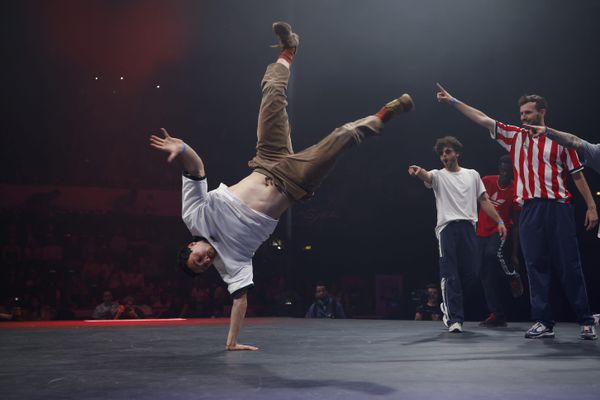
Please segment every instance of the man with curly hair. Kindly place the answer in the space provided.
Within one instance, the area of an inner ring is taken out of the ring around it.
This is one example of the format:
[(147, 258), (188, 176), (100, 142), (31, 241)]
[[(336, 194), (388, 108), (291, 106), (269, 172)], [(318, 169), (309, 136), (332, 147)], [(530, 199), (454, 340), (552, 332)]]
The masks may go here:
[(451, 135), (436, 140), (434, 150), (443, 165), (443, 169), (426, 170), (417, 165), (411, 165), (408, 169), (409, 175), (416, 177), (423, 181), (427, 187), (433, 189), (436, 201), (437, 221), (435, 231), (439, 244), (439, 259), (442, 299), (443, 322), (451, 333), (461, 333), (464, 320), (463, 293), (470, 291), (477, 281), (478, 257), (478, 246), (475, 228), (478, 220), (478, 203), (487, 215), (496, 223), (499, 236), (504, 241), (507, 232), (505, 224), (490, 201), (479, 174), (476, 170), (460, 167), (459, 160), (463, 146), (459, 140)]

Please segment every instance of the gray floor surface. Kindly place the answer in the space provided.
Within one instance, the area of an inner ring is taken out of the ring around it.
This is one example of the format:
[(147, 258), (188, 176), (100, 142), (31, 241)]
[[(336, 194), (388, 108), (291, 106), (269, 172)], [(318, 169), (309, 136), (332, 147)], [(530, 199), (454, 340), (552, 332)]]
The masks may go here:
[(512, 323), (508, 328), (488, 329), (478, 327), (476, 323), (466, 323), (463, 334), (449, 334), (440, 322), (376, 320), (314, 320), (274, 318), (270, 319), (247, 319), (240, 342), (260, 346), (258, 352), (225, 352), (224, 345), (227, 330), (226, 319), (221, 323), (174, 326), (110, 326), (39, 328), (0, 328), (0, 398), (5, 399), (314, 399), (574, 399), (600, 399), (600, 341), (584, 341), (578, 338), (579, 327), (571, 323), (557, 324), (555, 339), (525, 340), (523, 334), (529, 323)]

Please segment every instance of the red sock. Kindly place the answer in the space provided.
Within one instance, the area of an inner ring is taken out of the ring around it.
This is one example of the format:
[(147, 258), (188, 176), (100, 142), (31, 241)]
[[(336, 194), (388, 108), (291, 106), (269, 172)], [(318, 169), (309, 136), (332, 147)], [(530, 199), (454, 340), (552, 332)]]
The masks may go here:
[(296, 47), (291, 47), (287, 48), (284, 48), (281, 52), (278, 57), (278, 59), (281, 58), (285, 60), (290, 64), (292, 63), (292, 60), (296, 52)]
[(390, 120), (394, 113), (384, 106), (374, 115), (377, 117), (384, 123)]

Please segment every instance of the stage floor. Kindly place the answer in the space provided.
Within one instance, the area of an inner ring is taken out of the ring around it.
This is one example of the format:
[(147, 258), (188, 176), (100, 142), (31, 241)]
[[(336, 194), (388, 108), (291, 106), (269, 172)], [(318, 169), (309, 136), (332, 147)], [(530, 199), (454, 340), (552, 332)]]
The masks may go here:
[(278, 318), (247, 319), (240, 342), (260, 346), (258, 352), (225, 352), (224, 347), (228, 320), (183, 320), (134, 323), (0, 323), (0, 398), (5, 399), (315, 399), (578, 399), (600, 399), (600, 341), (583, 341), (578, 338), (579, 327), (572, 323), (560, 323), (555, 327), (556, 339), (527, 340), (522, 336), (529, 323), (512, 323), (508, 328), (490, 329), (479, 328), (476, 323), (466, 323), (464, 334), (449, 334), (440, 322), (381, 320), (313, 320)]

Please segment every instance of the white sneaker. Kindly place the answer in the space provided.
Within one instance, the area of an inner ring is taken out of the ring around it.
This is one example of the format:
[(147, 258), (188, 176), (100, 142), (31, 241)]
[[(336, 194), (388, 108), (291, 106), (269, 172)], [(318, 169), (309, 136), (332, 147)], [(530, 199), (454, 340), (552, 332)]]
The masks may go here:
[(539, 321), (532, 325), (529, 329), (525, 334), (525, 338), (554, 338), (555, 336), (553, 329), (548, 327)]
[(586, 340), (597, 340), (598, 337), (596, 333), (595, 327), (592, 325), (582, 325), (581, 328), (580, 338)]
[(457, 322), (456, 322), (449, 326), (449, 332), (454, 333), (461, 333), (463, 332), (462, 325), (461, 323)]

